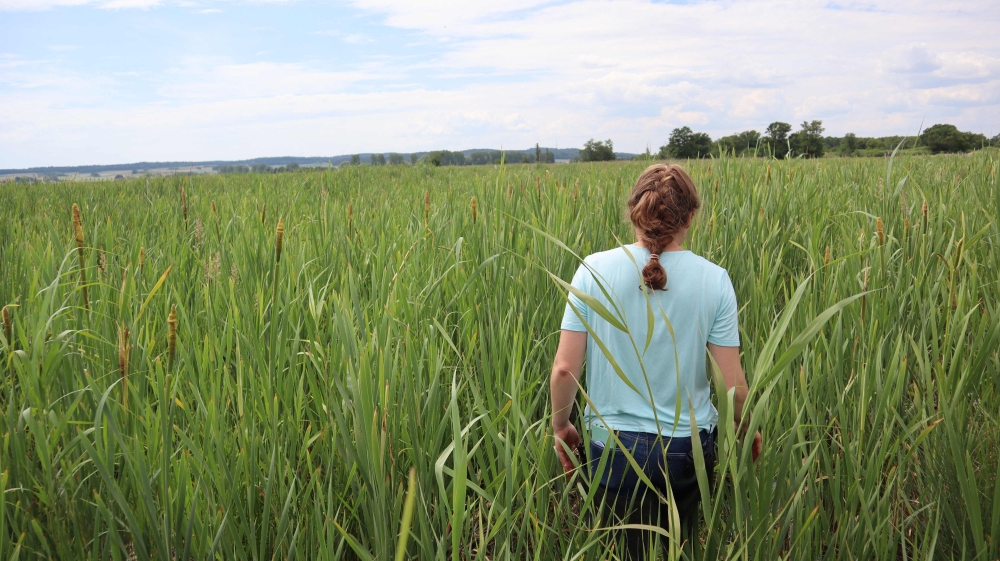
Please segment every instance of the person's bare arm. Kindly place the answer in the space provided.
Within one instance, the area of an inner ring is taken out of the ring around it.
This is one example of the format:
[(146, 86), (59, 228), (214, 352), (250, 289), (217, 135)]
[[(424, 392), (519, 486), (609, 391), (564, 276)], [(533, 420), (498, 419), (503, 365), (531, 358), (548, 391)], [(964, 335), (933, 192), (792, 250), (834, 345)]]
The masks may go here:
[[(737, 426), (743, 429), (737, 432), (741, 434), (749, 427), (749, 413), (744, 419), (744, 412), (745, 404), (748, 393), (748, 385), (740, 362), (739, 347), (726, 347), (708, 343), (708, 349), (719, 368), (726, 384), (727, 391), (734, 388), (734, 420)], [(761, 450), (761, 438), (759, 432), (754, 435), (752, 455), (755, 461)]]
[(571, 471), (575, 466), (562, 444), (563, 441), (570, 450), (574, 450), (580, 443), (580, 437), (578, 431), (569, 421), (578, 387), (578, 383), (585, 357), (588, 333), (562, 330), (560, 339), (550, 378), (550, 385), (552, 404), (552, 426), (556, 442), (555, 448), (565, 471)]

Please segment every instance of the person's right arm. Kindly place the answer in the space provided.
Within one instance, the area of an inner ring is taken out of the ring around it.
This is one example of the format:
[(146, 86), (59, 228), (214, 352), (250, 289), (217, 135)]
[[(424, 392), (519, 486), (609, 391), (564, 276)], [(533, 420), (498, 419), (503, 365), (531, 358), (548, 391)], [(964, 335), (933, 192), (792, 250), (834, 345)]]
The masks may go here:
[[(744, 408), (748, 392), (748, 385), (740, 362), (739, 347), (721, 346), (709, 343), (708, 350), (717, 364), (726, 384), (727, 391), (735, 388), (734, 397), (734, 419), (737, 427), (743, 427), (737, 432), (742, 434), (749, 425), (749, 413), (744, 417)], [(758, 432), (754, 435), (752, 447), (752, 457), (755, 462), (761, 451), (762, 445), (760, 433)]]

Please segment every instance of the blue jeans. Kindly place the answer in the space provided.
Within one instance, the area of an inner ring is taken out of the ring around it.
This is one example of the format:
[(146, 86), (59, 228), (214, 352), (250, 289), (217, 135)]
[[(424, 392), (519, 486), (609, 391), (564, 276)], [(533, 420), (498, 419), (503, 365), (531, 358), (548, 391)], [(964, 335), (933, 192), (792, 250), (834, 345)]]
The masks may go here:
[[(670, 486), (679, 514), (682, 540), (697, 540), (700, 498), (691, 438), (666, 437), (650, 433), (619, 431), (617, 435), (623, 446), (628, 449), (643, 472), (661, 494), (667, 493), (667, 482), (664, 473), (668, 474)], [(657, 525), (666, 529), (669, 521), (669, 510), (639, 478), (621, 449), (612, 449), (602, 472), (598, 474), (599, 464), (605, 447), (601, 442), (590, 441), (589, 468), (593, 483), (598, 486), (594, 500), (601, 510), (602, 525), (635, 524)], [(628, 559), (646, 559), (647, 544), (659, 542), (653, 532), (629, 529), (623, 531)], [(710, 488), (714, 486), (714, 467), (716, 463), (715, 431), (701, 430), (700, 436)], [(654, 558), (656, 553), (651, 553), (649, 558)]]

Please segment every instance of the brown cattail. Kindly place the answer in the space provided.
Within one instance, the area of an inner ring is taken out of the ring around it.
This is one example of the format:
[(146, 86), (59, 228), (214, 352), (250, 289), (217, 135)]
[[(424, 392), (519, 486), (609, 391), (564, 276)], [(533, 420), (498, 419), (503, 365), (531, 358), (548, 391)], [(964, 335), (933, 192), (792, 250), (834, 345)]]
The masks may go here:
[(350, 232), (353, 228), (353, 204), (349, 204), (348, 211), (348, 229)]
[(167, 321), (168, 325), (168, 369), (172, 370), (176, 350), (177, 328), (176, 308), (172, 305)]
[(218, 214), (216, 204), (214, 200), (212, 200), (211, 203), (211, 208), (214, 214), (218, 217)]
[(759, 213), (759, 221), (763, 222), (762, 221), (764, 220), (764, 211), (763, 206), (760, 206)]
[(829, 265), (831, 258), (831, 249), (829, 245), (826, 248), (824, 258), (824, 266), (825, 266)]
[(74, 229), (74, 234), (77, 246), (80, 271), (80, 283), (85, 309), (89, 310), (89, 302), (87, 294), (85, 267), (84, 244), (84, 234), (82, 224), (82, 219), (78, 205), (74, 203), (72, 208), (72, 212)]
[(262, 226), (265, 222), (266, 216), (266, 204), (264, 204), (262, 210), (261, 216), (261, 220)]
[(926, 229), (928, 220), (928, 204), (925, 199), (922, 204), (921, 212), (923, 225), (923, 228)]
[(475, 223), (477, 219), (477, 202), (475, 196), (473, 196), (471, 200), (471, 207), (473, 222)]
[(540, 177), (536, 177), (536, 191), (537, 197), (540, 201), (541, 197), (541, 179)]
[(118, 354), (119, 368), (122, 384), (122, 403), (127, 409), (128, 397), (128, 371), (130, 351), (129, 338), (130, 333), (127, 327), (119, 327), (118, 340)]
[(876, 232), (879, 242), (879, 246), (884, 245), (885, 238), (883, 222), (879, 216), (876, 223)]
[(766, 171), (766, 179), (769, 183), (771, 179), (771, 170), (770, 165), (768, 165)]
[(183, 186), (181, 186), (182, 211), (185, 224), (187, 223), (187, 203), (186, 192)]
[(279, 217), (279, 221), (276, 230), (276, 262), (280, 261), (282, 251), (283, 243), (284, 230), (283, 219)]
[(425, 191), (424, 203), (425, 219), (425, 223), (429, 222), (430, 202), (430, 194), (429, 189)]
[(145, 249), (143, 245), (140, 249), (138, 266), (140, 270), (142, 270), (144, 266), (145, 260)]
[(903, 237), (904, 235), (904, 240), (908, 238), (908, 232), (910, 228), (910, 222), (908, 218), (904, 220), (904, 232)]
[(10, 311), (6, 305), (2, 310), (2, 318), (3, 326), (5, 337), (8, 347), (12, 346), (12, 321)]

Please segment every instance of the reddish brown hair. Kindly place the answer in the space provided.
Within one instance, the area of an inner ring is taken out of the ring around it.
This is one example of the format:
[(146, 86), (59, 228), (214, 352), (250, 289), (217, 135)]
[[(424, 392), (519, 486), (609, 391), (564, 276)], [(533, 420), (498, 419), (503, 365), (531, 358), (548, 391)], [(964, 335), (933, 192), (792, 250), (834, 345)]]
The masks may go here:
[[(673, 240), (678, 231), (687, 226), (693, 214), (700, 206), (700, 199), (691, 177), (678, 165), (655, 164), (648, 167), (639, 177), (627, 202), (629, 217), (637, 232), (640, 240), (650, 251), (652, 255), (659, 255)], [(663, 290), (666, 285), (666, 272), (660, 264), (658, 258), (652, 258), (642, 271), (643, 283), (652, 290)]]

